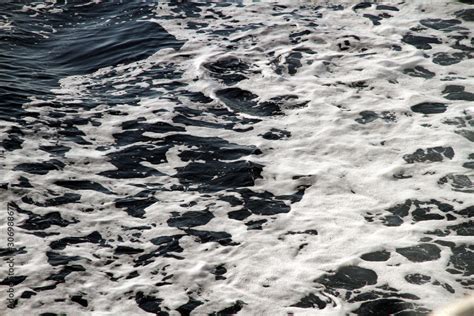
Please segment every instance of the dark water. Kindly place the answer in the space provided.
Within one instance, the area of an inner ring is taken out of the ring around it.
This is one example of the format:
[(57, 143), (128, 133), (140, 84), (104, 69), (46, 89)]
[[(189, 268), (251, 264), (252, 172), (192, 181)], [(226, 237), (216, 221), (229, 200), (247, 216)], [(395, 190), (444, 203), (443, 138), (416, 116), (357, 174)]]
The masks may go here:
[(1, 14), (14, 23), (11, 31), (2, 32), (0, 36), (0, 66), (2, 70), (0, 81), (1, 118), (5, 120), (19, 120), (24, 115), (34, 115), (34, 113), (25, 114), (20, 107), (31, 97), (47, 97), (51, 89), (57, 87), (59, 79), (67, 76), (91, 73), (101, 68), (144, 59), (160, 49), (169, 47), (178, 49), (182, 44), (157, 24), (139, 20), (150, 13), (153, 5), (132, 1), (124, 4), (108, 3), (93, 4), (86, 1), (75, 1), (71, 3), (54, 6), (62, 13), (51, 13), (48, 9), (33, 16), (20, 11), (24, 4), (14, 3), (2, 4)]

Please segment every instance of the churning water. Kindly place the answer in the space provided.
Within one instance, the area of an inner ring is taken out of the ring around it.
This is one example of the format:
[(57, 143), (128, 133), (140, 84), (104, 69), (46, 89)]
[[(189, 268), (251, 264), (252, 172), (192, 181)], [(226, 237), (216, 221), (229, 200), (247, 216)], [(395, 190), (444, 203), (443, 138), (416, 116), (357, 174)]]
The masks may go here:
[[(23, 315), (288, 315), (423, 315), (473, 291), (474, 137), (474, 8), (465, 1), (405, 1), (379, 3), (342, 1), (244, 2), (90, 2), (80, 1), (32, 3), (8, 2), (0, 3), (0, 202), (2, 213), (1, 257), (15, 262), (13, 274), (2, 264), (2, 314)], [(14, 245), (7, 246), (7, 209), (14, 214)], [(14, 289), (13, 300), (7, 302), (9, 288)]]

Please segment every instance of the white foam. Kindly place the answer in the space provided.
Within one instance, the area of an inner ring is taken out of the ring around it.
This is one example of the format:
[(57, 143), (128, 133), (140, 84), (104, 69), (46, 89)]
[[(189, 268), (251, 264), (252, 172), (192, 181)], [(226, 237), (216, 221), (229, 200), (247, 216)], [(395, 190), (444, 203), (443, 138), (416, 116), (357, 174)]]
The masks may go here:
[[(289, 307), (307, 294), (321, 290), (313, 280), (344, 265), (356, 265), (376, 271), (379, 285), (384, 284), (419, 297), (418, 303), (429, 309), (439, 308), (447, 301), (462, 297), (470, 292), (456, 281), (456, 276), (445, 271), (450, 255), (448, 248), (442, 247), (440, 260), (415, 264), (396, 252), (396, 248), (417, 245), (426, 231), (446, 227), (445, 221), (425, 221), (388, 227), (380, 223), (367, 223), (366, 213), (381, 214), (389, 207), (409, 199), (428, 200), (435, 198), (461, 209), (474, 203), (473, 195), (438, 185), (439, 177), (452, 173), (474, 175), (461, 166), (472, 151), (472, 142), (454, 132), (457, 127), (441, 123), (447, 118), (464, 117), (473, 112), (472, 104), (465, 101), (446, 101), (441, 93), (445, 85), (460, 83), (473, 92), (474, 65), (472, 58), (447, 67), (434, 64), (417, 49), (400, 41), (403, 35), (422, 18), (450, 18), (460, 5), (453, 2), (431, 7), (418, 1), (399, 4), (400, 12), (391, 12), (392, 18), (383, 20), (381, 26), (375, 26), (358, 11), (303, 8), (289, 2), (288, 15), (273, 16), (272, 5), (254, 4), (241, 8), (233, 6), (220, 9), (238, 22), (224, 21), (236, 27), (262, 22), (265, 26), (228, 35), (228, 40), (186, 28), (182, 20), (160, 18), (172, 12), (163, 4), (157, 5), (156, 16), (151, 19), (178, 38), (186, 41), (180, 51), (162, 50), (144, 61), (100, 70), (94, 74), (64, 78), (55, 93), (58, 101), (88, 98), (90, 86), (111, 83), (122, 89), (152, 66), (173, 63), (184, 72), (182, 79), (190, 90), (202, 92), (218, 101), (215, 91), (226, 86), (207, 75), (202, 64), (230, 55), (255, 65), (262, 71), (235, 86), (256, 93), (262, 101), (279, 95), (292, 94), (310, 102), (305, 108), (285, 110), (285, 116), (264, 118), (247, 133), (193, 126), (186, 128), (186, 133), (206, 137), (220, 137), (234, 143), (258, 146), (264, 154), (248, 158), (266, 167), (253, 190), (269, 191), (276, 195), (293, 194), (299, 184), (309, 184), (302, 201), (291, 206), (291, 212), (269, 217), (262, 230), (248, 230), (243, 223), (228, 219), (226, 213), (233, 209), (214, 194), (204, 197), (194, 192), (176, 192), (157, 191), (154, 196), (160, 201), (146, 209), (147, 219), (130, 218), (125, 212), (117, 210), (105, 195), (96, 192), (82, 193), (81, 205), (70, 206), (68, 216), (81, 220), (68, 234), (82, 236), (98, 229), (106, 240), (124, 233), (120, 227), (156, 223), (157, 227), (143, 232), (144, 239), (181, 233), (178, 229), (167, 227), (166, 221), (185, 201), (197, 201), (196, 210), (209, 205), (216, 218), (200, 229), (229, 232), (238, 246), (222, 247), (215, 243), (199, 243), (189, 235), (180, 240), (183, 260), (161, 257), (146, 267), (135, 269), (130, 259), (120, 257), (118, 266), (103, 266), (92, 256), (93, 252), (106, 256), (108, 250), (87, 243), (87, 251), (80, 247), (68, 247), (68, 255), (80, 255), (93, 261), (84, 275), (73, 274), (54, 291), (75, 294), (74, 284), (85, 291), (95, 315), (146, 314), (128, 300), (124, 293), (140, 289), (154, 293), (163, 300), (162, 305), (174, 309), (187, 302), (187, 292), (197, 293), (205, 303), (194, 310), (197, 316), (227, 307), (237, 300), (245, 301), (241, 315), (283, 315), (291, 311), (299, 315), (343, 315), (358, 307), (359, 303), (348, 303), (341, 297), (331, 297), (338, 304), (319, 311)], [(177, 105), (166, 99), (148, 97), (141, 100), (140, 106), (120, 105), (113, 109), (127, 112), (126, 118), (106, 114), (107, 104), (93, 110), (103, 114), (101, 127), (79, 126), (88, 139), (95, 137), (94, 145), (113, 146), (113, 134), (119, 132), (122, 121), (145, 117), (150, 120), (171, 121), (170, 112), (151, 113), (162, 108), (171, 109)], [(129, 184), (141, 184), (141, 179), (108, 179), (95, 174), (113, 168), (104, 156), (105, 152), (71, 143), (72, 149), (66, 155), (67, 160), (76, 162), (61, 175), (98, 181), (120, 195), (133, 195), (141, 190)], [(25, 289), (39, 280), (38, 271), (43, 275), (53, 272), (43, 254), (48, 248), (44, 241), (30, 235), (20, 234), (17, 244), (31, 249), (30, 245), (37, 247), (18, 267), (18, 274), (30, 276), (18, 289)], [(435, 146), (451, 146), (455, 153), (454, 159), (431, 163), (407, 164), (402, 157), (419, 149)], [(274, 73), (270, 52), (283, 59), (297, 46), (312, 49), (316, 54), (303, 54), (302, 66), (293, 77), (284, 68), (282, 76)], [(449, 293), (440, 286), (408, 284), (403, 277), (410, 273), (426, 274), (452, 286), (456, 293)], [(450, 103), (445, 114), (427, 116), (410, 111), (410, 106), (426, 101)], [(177, 157), (182, 147), (176, 146), (166, 153), (169, 164), (153, 166), (169, 176), (186, 164)], [(364, 125), (355, 122), (360, 112), (368, 110), (378, 112), (388, 111), (396, 116), (396, 122), (384, 122), (381, 118)], [(22, 302), (17, 311), (46, 311), (50, 301), (43, 295)], [(434, 79), (426, 80), (402, 74), (402, 69), (423, 65), (437, 74)], [(16, 165), (38, 147), (38, 139), (30, 136), (16, 153)], [(387, 262), (369, 262), (359, 259), (362, 254), (384, 249), (393, 253)], [(273, 127), (291, 132), (291, 138), (277, 141), (266, 140), (259, 136)], [(125, 276), (133, 270), (140, 270), (139, 278), (113, 283), (105, 275), (106, 271)], [(305, 29), (312, 30), (308, 40), (297, 45), (291, 43), (288, 35)], [(226, 280), (216, 281), (208, 271), (221, 262), (227, 267)], [(152, 285), (160, 281), (159, 271), (166, 267), (172, 284), (157, 288)], [(164, 185), (178, 184), (178, 180), (158, 176), (145, 179), (149, 183), (167, 181)], [(56, 309), (78, 314), (76, 306), (54, 302)], [(339, 51), (337, 47), (345, 38), (354, 43), (349, 52)], [(206, 19), (207, 29), (221, 29), (222, 20)], [(451, 236), (444, 239), (462, 243), (473, 243), (469, 236)], [(284, 235), (289, 231), (302, 231), (316, 229), (319, 235)], [(363, 80), (371, 87), (357, 90), (346, 85)], [(35, 186), (47, 186), (58, 174), (51, 173)], [(468, 79), (449, 82), (440, 80), (453, 73)], [(165, 79), (154, 79), (150, 88), (160, 91)], [(242, 38), (231, 53), (226, 48), (231, 40)], [(413, 177), (401, 180), (394, 179), (392, 175), (403, 172)], [(445, 42), (428, 53), (450, 50)], [(425, 32), (438, 35), (447, 41), (446, 34), (429, 29)], [(360, 57), (362, 47), (375, 54)], [(88, 205), (97, 209), (92, 213), (81, 212)], [(103, 75), (116, 70), (120, 74), (109, 78)], [(154, 247), (148, 242), (140, 246), (150, 251)], [(392, 51), (392, 45), (402, 45), (402, 51)], [(144, 89), (151, 85), (144, 82), (137, 85)], [(359, 35), (360, 41), (343, 36)], [(309, 176), (295, 181), (294, 175)], [(5, 178), (14, 176), (13, 171), (8, 171)], [(260, 219), (264, 217), (253, 215), (248, 219)], [(302, 250), (297, 250), (302, 243), (308, 243)], [(202, 17), (187, 20), (202, 22)], [(307, 26), (313, 20), (318, 27)], [(183, 99), (184, 105), (196, 106)], [(91, 164), (80, 165), (86, 158)], [(36, 107), (33, 101), (26, 109)]]

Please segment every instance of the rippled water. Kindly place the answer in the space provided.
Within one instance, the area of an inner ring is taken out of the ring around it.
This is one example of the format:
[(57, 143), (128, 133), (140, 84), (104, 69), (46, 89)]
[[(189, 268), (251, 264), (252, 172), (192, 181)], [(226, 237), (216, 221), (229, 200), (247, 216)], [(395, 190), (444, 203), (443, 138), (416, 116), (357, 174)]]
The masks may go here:
[[(147, 315), (288, 315), (423, 315), (472, 292), (474, 267), (472, 233), (474, 158), (474, 62), (474, 8), (468, 1), (358, 2), (345, 1), (253, 2), (73, 2), (32, 3), (6, 2), (0, 6), (0, 189), (2, 209), (14, 212), (15, 246), (1, 245), (0, 253), (5, 263), (14, 257), (16, 270), (9, 276), (2, 264), (2, 315)], [(14, 288), (14, 300), (7, 306), (8, 288)], [(7, 234), (7, 220), (2, 217), (2, 241)]]

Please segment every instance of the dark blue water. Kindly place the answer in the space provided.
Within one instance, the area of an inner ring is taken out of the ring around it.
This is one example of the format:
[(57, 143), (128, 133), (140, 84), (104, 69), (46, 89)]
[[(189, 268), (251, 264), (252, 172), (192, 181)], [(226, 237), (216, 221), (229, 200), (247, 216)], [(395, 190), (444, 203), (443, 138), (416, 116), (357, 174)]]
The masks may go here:
[(13, 21), (11, 30), (0, 32), (0, 112), (0, 118), (4, 120), (20, 120), (25, 115), (34, 115), (34, 113), (25, 113), (20, 106), (30, 98), (37, 96), (44, 98), (51, 93), (50, 90), (58, 85), (58, 80), (66, 76), (91, 73), (100, 68), (144, 59), (162, 48), (178, 48), (183, 44), (168, 33), (158, 24), (139, 20), (152, 11), (152, 5), (134, 1), (121, 4), (113, 2), (87, 5), (88, 1), (73, 1), (62, 5), (58, 4), (54, 7), (63, 11), (58, 13), (45, 10), (33, 16), (32, 12), (22, 12), (23, 3), (11, 3), (1, 4), (0, 15), (6, 16), (8, 20)]

